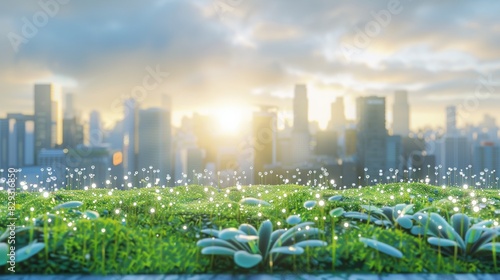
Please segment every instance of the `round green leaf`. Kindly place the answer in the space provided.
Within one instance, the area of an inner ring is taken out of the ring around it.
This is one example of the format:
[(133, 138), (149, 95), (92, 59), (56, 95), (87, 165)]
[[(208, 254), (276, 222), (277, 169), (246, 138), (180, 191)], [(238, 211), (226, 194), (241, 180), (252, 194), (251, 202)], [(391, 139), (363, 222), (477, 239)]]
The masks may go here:
[(201, 253), (205, 255), (227, 255), (232, 256), (234, 255), (236, 251), (232, 249), (224, 247), (214, 246), (210, 246), (202, 249)]
[(247, 234), (235, 228), (228, 228), (219, 232), (218, 238), (225, 240), (230, 240), (234, 238), (238, 235), (245, 235)]
[(360, 241), (361, 241), (368, 246), (381, 252), (394, 257), (398, 258), (402, 258), (403, 254), (397, 249), (387, 244), (380, 242), (376, 240), (360, 237)]
[(41, 251), (45, 246), (45, 244), (43, 243), (38, 243), (35, 241), (24, 247), (18, 250), (16, 250), (16, 262), (21, 262), (35, 255)]
[(250, 205), (255, 205), (270, 206), (271, 204), (265, 201), (259, 199), (248, 197), (249, 198), (245, 198), (241, 199), (239, 203), (241, 204)]
[(243, 232), (244, 232), (249, 235), (258, 235), (256, 228), (249, 224), (241, 224), (238, 229)]
[(307, 247), (322, 247), (327, 245), (327, 243), (323, 241), (319, 240), (303, 240), (305, 241), (301, 241), (295, 244), (295, 246), (302, 247), (302, 248)]
[(8, 261), (8, 257), (7, 255), (9, 251), (9, 247), (7, 243), (0, 243), (0, 266), (6, 265)]
[(245, 268), (250, 268), (255, 266), (261, 262), (262, 260), (262, 256), (258, 254), (251, 254), (245, 251), (237, 251), (234, 255), (234, 262), (239, 266)]
[(396, 222), (402, 227), (406, 229), (411, 229), (413, 225), (413, 223), (410, 217), (411, 216), (405, 216), (397, 218)]
[(277, 247), (271, 250), (270, 252), (273, 253), (278, 253), (290, 255), (299, 255), (303, 253), (304, 251), (305, 250), (301, 247), (295, 246), (280, 246), (282, 247)]
[(336, 195), (331, 197), (327, 200), (330, 201), (339, 201), (341, 200), (343, 196), (341, 195)]
[(457, 247), (459, 246), (458, 243), (452, 240), (441, 238), (434, 237), (430, 237), (429, 239), (428, 237), (428, 242), (432, 245), (442, 247)]
[(98, 212), (90, 210), (86, 210), (83, 214), (89, 218), (90, 220), (94, 220), (99, 218), (100, 216)]
[(82, 204), (83, 206), (83, 202), (77, 201), (71, 201), (69, 202), (68, 202), (58, 205), (54, 207), (54, 210), (57, 210), (63, 208), (76, 208), (81, 206)]
[(345, 213), (344, 209), (340, 207), (339, 207), (337, 208), (336, 208), (330, 211), (329, 214), (332, 217), (339, 217)]
[(235, 250), (236, 252), (237, 248), (235, 246), (227, 241), (221, 239), (211, 238), (206, 238), (199, 240), (196, 244), (197, 246), (202, 247), (207, 247), (212, 246), (223, 247)]
[(301, 218), (297, 215), (292, 215), (288, 217), (286, 221), (289, 225), (295, 225), (300, 223), (301, 222)]
[(304, 207), (308, 209), (311, 209), (315, 207), (317, 203), (317, 202), (313, 200), (309, 200), (304, 202)]
[(235, 238), (238, 242), (242, 243), (246, 243), (260, 239), (259, 238), (259, 237), (255, 235), (236, 235)]

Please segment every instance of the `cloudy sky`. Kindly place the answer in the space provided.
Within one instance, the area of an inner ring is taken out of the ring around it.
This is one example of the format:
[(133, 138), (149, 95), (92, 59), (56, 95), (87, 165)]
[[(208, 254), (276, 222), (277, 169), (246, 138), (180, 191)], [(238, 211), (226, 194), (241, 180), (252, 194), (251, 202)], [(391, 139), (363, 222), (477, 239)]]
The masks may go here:
[[(412, 127), (444, 126), (444, 107), (449, 104), (458, 105), (462, 120), (478, 122), (484, 113), (489, 113), (500, 119), (500, 23), (499, 17), (500, 1), (435, 1), (387, 0), (381, 1), (229, 0), (182, 1), (156, 0), (152, 1), (96, 0), (80, 1), (58, 0), (23, 1), (2, 1), (0, 13), (0, 118), (8, 112), (33, 113), (33, 84), (53, 82), (61, 84), (64, 91), (75, 93), (77, 106), (84, 115), (95, 109), (102, 111), (108, 126), (118, 119), (121, 113), (116, 104), (138, 92), (146, 79), (148, 90), (140, 95), (144, 109), (159, 104), (160, 94), (171, 95), (175, 120), (192, 111), (211, 112), (227, 106), (248, 113), (259, 104), (275, 104), (286, 110), (290, 110), (294, 84), (307, 83), (310, 102), (310, 118), (325, 126), (330, 114), (329, 104), (338, 96), (346, 97), (347, 117), (354, 118), (354, 98), (363, 95), (387, 96), (389, 123), (391, 115), (392, 95), (395, 90), (407, 89), (412, 107)], [(149, 73), (153, 70), (161, 73), (157, 80)]]

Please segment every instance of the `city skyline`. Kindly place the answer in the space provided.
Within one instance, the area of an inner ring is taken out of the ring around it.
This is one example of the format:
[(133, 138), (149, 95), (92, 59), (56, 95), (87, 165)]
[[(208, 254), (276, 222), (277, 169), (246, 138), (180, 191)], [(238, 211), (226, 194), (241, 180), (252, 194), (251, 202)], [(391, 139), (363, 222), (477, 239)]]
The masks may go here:
[[(160, 103), (161, 94), (168, 94), (172, 100), (172, 120), (177, 127), (184, 116), (196, 112), (216, 115), (223, 120), (231, 116), (232, 123), (221, 122), (221, 126), (239, 126), (237, 119), (250, 119), (255, 108), (264, 105), (276, 106), (285, 112), (291, 112), (295, 84), (307, 84), (309, 103), (309, 118), (326, 128), (330, 119), (330, 105), (338, 98), (344, 98), (346, 118), (355, 119), (355, 105), (357, 97), (374, 95), (386, 97), (388, 123), (392, 122), (393, 93), (398, 90), (406, 90), (411, 108), (410, 125), (412, 130), (425, 126), (446, 127), (444, 107), (457, 106), (457, 125), (462, 128), (466, 120), (477, 124), (486, 112), (499, 120), (498, 75), (500, 71), (500, 52), (496, 38), (500, 30), (495, 11), (499, 3), (484, 1), (474, 3), (445, 1), (438, 4), (403, 1), (353, 2), (338, 4), (334, 2), (321, 1), (311, 5), (305, 2), (274, 1), (270, 3), (255, 1), (154, 1), (149, 5), (130, 2), (119, 11), (113, 10), (114, 2), (99, 3), (99, 11), (91, 1), (62, 3), (55, 0), (42, 2), (55, 5), (7, 3), (0, 13), (2, 33), (7, 36), (0, 43), (0, 49), (4, 55), (0, 59), (0, 118), (9, 113), (33, 114), (32, 85), (39, 83), (60, 83), (64, 94), (73, 92), (76, 106), (86, 118), (93, 110), (99, 111), (106, 128), (111, 128), (121, 117), (123, 102), (134, 94), (140, 97), (144, 109)], [(38, 26), (36, 18), (44, 13), (48, 19)], [(128, 20), (132, 14), (135, 21)]]
[[(136, 99), (128, 99), (123, 102), (124, 111), (121, 121), (111, 130), (102, 129), (100, 115), (96, 110), (90, 113), (91, 122), (85, 125), (78, 116), (73, 93), (67, 93), (63, 99), (58, 87), (52, 84), (35, 84), (33, 88), (34, 115), (14, 113), (0, 119), (0, 172), (12, 167), (21, 168), (29, 185), (35, 186), (45, 169), (56, 175), (46, 179), (55, 187), (75, 184), (73, 171), (80, 175), (83, 169), (94, 173), (89, 174), (93, 186), (108, 186), (113, 178), (115, 186), (122, 188), (144, 183), (168, 185), (197, 180), (202, 172), (226, 176), (240, 172), (247, 175), (238, 178), (252, 184), (266, 181), (280, 183), (276, 178), (263, 179), (266, 174), (276, 174), (277, 178), (282, 178), (291, 172), (326, 172), (346, 187), (353, 187), (362, 180), (369, 184), (412, 176), (416, 179), (438, 183), (446, 179), (448, 183), (472, 182), (472, 172), (483, 174), (500, 170), (499, 129), (494, 118), (486, 114), (479, 126), (457, 127), (458, 112), (456, 106), (446, 106), (446, 130), (427, 130), (416, 133), (409, 133), (407, 116), (411, 108), (407, 101), (406, 91), (393, 92), (399, 122), (387, 126), (387, 97), (373, 95), (358, 97), (356, 101), (356, 122), (345, 120), (342, 97), (331, 104), (329, 127), (324, 131), (309, 121), (308, 88), (305, 84), (295, 84), (293, 104), (293, 124), (278, 130), (278, 107), (263, 105), (253, 113), (252, 124), (242, 129), (242, 134), (230, 136), (216, 131), (217, 117), (196, 114), (189, 118), (184, 118), (179, 128), (172, 127), (170, 96), (163, 95), (158, 105), (142, 109)], [(441, 176), (440, 173), (450, 174), (460, 172), (462, 178)], [(299, 176), (296, 183), (312, 183), (305, 177)]]

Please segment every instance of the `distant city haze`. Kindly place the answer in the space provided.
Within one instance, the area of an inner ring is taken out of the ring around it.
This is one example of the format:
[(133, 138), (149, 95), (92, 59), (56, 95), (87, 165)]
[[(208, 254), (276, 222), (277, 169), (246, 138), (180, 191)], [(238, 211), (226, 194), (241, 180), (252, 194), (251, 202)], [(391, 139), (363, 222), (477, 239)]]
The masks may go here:
[[(32, 88), (35, 83), (54, 83), (62, 86), (62, 93), (73, 93), (76, 106), (86, 122), (92, 110), (100, 111), (104, 128), (110, 128), (122, 117), (123, 101), (135, 95), (140, 97), (141, 105), (146, 108), (160, 103), (161, 94), (171, 95), (173, 124), (179, 127), (183, 116), (197, 112), (211, 114), (221, 111), (237, 112), (248, 121), (254, 109), (261, 105), (274, 105), (291, 116), (294, 84), (308, 85), (310, 121), (318, 121), (321, 128), (326, 128), (330, 119), (330, 104), (338, 97), (344, 97), (346, 118), (355, 120), (355, 98), (367, 95), (387, 96), (387, 127), (393, 122), (393, 92), (406, 89), (411, 107), (410, 128), (414, 130), (427, 126), (445, 128), (445, 106), (457, 106), (459, 128), (468, 123), (479, 123), (485, 112), (499, 119), (499, 106), (500, 30), (497, 15), (500, 4), (494, 1), (441, 1), (437, 3), (414, 1), (316, 1), (313, 5), (308, 1), (234, 1), (222, 0), (188, 1), (64, 1), (48, 0), (25, 3), (4, 0), (0, 14), (0, 70), (0, 117), (16, 112), (31, 114), (33, 106)], [(473, 97), (482, 82), (481, 93), (490, 92), (489, 96), (482, 98)]]

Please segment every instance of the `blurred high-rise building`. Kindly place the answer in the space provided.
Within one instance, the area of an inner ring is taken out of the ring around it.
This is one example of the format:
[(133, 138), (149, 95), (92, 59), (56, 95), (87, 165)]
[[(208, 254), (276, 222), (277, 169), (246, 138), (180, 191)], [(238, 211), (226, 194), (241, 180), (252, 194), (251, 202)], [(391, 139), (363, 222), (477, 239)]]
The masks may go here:
[(307, 89), (305, 85), (296, 85), (295, 88), (293, 104), (293, 130), (299, 132), (305, 132), (309, 133), (308, 99), (307, 94)]
[(393, 108), (393, 128), (392, 135), (399, 135), (405, 137), (409, 135), (410, 129), (409, 130), (410, 124), (410, 110), (408, 100), (408, 96), (407, 91), (401, 90), (395, 92)]
[(305, 164), (309, 160), (310, 154), (310, 136), (308, 116), (308, 104), (307, 89), (305, 85), (296, 85), (295, 90), (293, 104), (293, 120), (294, 118), (293, 127), (291, 140), (292, 156), (292, 160), (293, 164), (299, 166)]
[(477, 146), (474, 149), (474, 154), (472, 166), (473, 166), (475, 175), (481, 173), (479, 172), (484, 172), (486, 168), (490, 171), (495, 170), (496, 173), (500, 172), (500, 147), (491, 141), (486, 141)]
[(415, 151), (409, 156), (407, 164), (409, 171), (408, 177), (414, 181), (419, 181), (426, 182), (427, 179), (429, 184), (437, 184), (437, 177), (435, 168), (436, 166), (436, 155), (429, 155), (424, 152)]
[(6, 169), (8, 168), (9, 160), (9, 146), (8, 148), (9, 140), (9, 120), (7, 119), (0, 119), (0, 169)]
[(346, 124), (345, 112), (344, 99), (343, 97), (337, 97), (335, 101), (331, 105), (331, 117), (329, 125), (329, 129), (332, 130), (339, 132), (343, 129)]
[(446, 132), (448, 136), (455, 136), (457, 133), (456, 112), (456, 107), (454, 106), (449, 106), (447, 107), (446, 108)]
[(38, 155), (42, 149), (49, 149), (54, 147), (58, 144), (62, 144), (62, 110), (59, 87), (52, 84), (36, 84), (34, 88), (34, 117), (35, 123), (34, 127), (35, 147), (35, 161), (38, 165)]
[(89, 144), (92, 146), (98, 146), (103, 143), (104, 136), (104, 132), (101, 125), (101, 116), (99, 112), (95, 110), (94, 110), (90, 113), (89, 122), (89, 133), (88, 131), (89, 139)]
[(9, 137), (8, 144), (9, 158), (8, 163), (9, 167), (20, 167), (34, 165), (34, 154), (33, 150), (34, 144), (33, 133), (34, 123), (34, 119), (33, 115), (15, 114), (8, 114), (7, 117), (9, 124)]
[(38, 165), (42, 167), (46, 171), (49, 176), (50, 181), (51, 182), (47, 181), (48, 185), (56, 184), (60, 187), (64, 187), (66, 180), (66, 170), (68, 162), (67, 155), (63, 149), (47, 149), (43, 148), (39, 155), (39, 161)]
[(408, 165), (407, 164), (410, 157), (414, 154), (422, 154), (423, 150), (424, 152), (426, 148), (426, 143), (424, 138), (412, 137), (402, 137), (402, 156), (404, 161), (404, 165), (403, 168), (407, 169)]
[(254, 157), (253, 168), (254, 172), (253, 177), (253, 182), (257, 184), (259, 177), (259, 173), (264, 173), (266, 166), (275, 165), (277, 160), (277, 119), (276, 112), (272, 111), (272, 108), (262, 107), (260, 111), (254, 112), (252, 124), (252, 136), (255, 142), (254, 145)]
[(387, 149), (386, 143), (388, 134), (386, 129), (385, 108), (385, 98), (381, 97), (370, 96), (368, 97), (359, 97), (357, 100), (357, 153), (359, 168), (358, 170), (367, 170), (363, 173), (363, 177), (369, 175), (371, 179), (375, 177), (379, 174), (379, 170), (385, 170), (387, 155), (386, 153)]
[(338, 149), (338, 132), (333, 130), (326, 130), (324, 131), (318, 131), (315, 136), (316, 139), (315, 154), (319, 156), (327, 156), (332, 158), (336, 158), (339, 156)]
[[(456, 136), (448, 136), (444, 138), (444, 166), (445, 170), (452, 168), (456, 168), (457, 170), (464, 169), (470, 164), (470, 147), (466, 137)], [(455, 181), (451, 182), (454, 183)]]
[(74, 95), (70, 93), (65, 95), (65, 102), (63, 124), (63, 141), (62, 146), (65, 148), (74, 148), (78, 145), (83, 144), (84, 139), (83, 126), (78, 115), (75, 111), (74, 102)]
[(392, 135), (387, 137), (386, 146), (386, 168), (385, 170), (393, 169), (397, 169), (401, 171), (403, 170), (404, 162), (403, 158), (402, 157), (402, 137), (399, 135)]
[(172, 143), (171, 120), (170, 112), (163, 108), (151, 108), (139, 111), (139, 123), (138, 130), (139, 134), (138, 141), (138, 169), (150, 169), (149, 167), (159, 171), (157, 178), (160, 178), (160, 182), (166, 185), (166, 179), (167, 175), (172, 176), (172, 164), (173, 160), (172, 153)]
[(73, 93), (68, 93), (66, 94), (65, 95), (65, 99), (63, 111), (64, 111), (63, 118), (66, 119), (70, 119), (76, 116), (74, 105), (75, 98)]
[[(80, 145), (74, 150), (79, 156), (79, 168), (85, 168), (89, 174), (93, 174), (92, 182), (96, 184), (98, 188), (99, 187), (106, 187), (106, 180), (110, 178), (110, 167), (112, 167), (112, 157), (109, 150), (106, 146), (91, 147), (87, 146)], [(121, 178), (119, 179), (111, 181), (115, 184), (110, 187), (118, 187), (121, 182)]]
[(355, 155), (356, 154), (357, 146), (357, 133), (356, 129), (351, 128), (347, 129), (346, 128), (344, 135), (345, 139), (344, 144), (344, 156), (347, 157), (351, 157)]
[(133, 99), (129, 99), (124, 102), (124, 109), (123, 132), (123, 164), (124, 172), (126, 173), (130, 172), (132, 174), (136, 171), (138, 171), (137, 166), (138, 144), (138, 106), (137, 102)]

